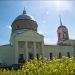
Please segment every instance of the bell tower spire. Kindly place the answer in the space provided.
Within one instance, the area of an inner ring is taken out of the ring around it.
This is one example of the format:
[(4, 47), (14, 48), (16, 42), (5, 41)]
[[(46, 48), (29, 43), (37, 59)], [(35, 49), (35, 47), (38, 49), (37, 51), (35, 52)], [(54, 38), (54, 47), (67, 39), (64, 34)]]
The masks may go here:
[(62, 26), (61, 14), (60, 16), (59, 14), (60, 22), (60, 26)]

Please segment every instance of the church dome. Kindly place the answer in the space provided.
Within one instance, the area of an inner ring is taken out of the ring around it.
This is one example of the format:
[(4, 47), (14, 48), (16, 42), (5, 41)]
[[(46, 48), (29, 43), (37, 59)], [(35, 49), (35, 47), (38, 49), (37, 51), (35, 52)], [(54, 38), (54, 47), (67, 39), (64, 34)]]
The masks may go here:
[(15, 20), (19, 20), (24, 19), (34, 20), (35, 19), (31, 16), (26, 14), (21, 14), (23, 15), (19, 15), (18, 18), (17, 16)]
[(17, 17), (16, 17), (11, 26), (12, 28), (12, 32), (13, 32), (17, 30), (32, 30), (37, 31), (37, 27), (38, 27), (37, 23), (32, 16), (26, 14), (25, 8), (23, 11), (23, 14), (22, 14)]

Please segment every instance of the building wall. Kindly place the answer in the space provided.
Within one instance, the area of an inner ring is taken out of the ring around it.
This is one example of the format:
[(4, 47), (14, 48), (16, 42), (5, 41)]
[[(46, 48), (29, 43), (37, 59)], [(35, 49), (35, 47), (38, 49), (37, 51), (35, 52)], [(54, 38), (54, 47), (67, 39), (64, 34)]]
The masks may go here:
[[(11, 41), (14, 40), (12, 43), (14, 43), (12, 45), (14, 46), (15, 50), (15, 64), (19, 63), (18, 62), (19, 56), (20, 51), (19, 53), (20, 50), (19, 49), (18, 42), (25, 42), (26, 44), (26, 41), (28, 45), (28, 42), (32, 42), (35, 43), (39, 42), (43, 44), (44, 40), (44, 37), (36, 32), (35, 32), (31, 30), (28, 31), (25, 31), (21, 33), (17, 33), (19, 32), (13, 34), (12, 37), (13, 37)], [(25, 53), (29, 51), (30, 50), (27, 51), (24, 46), (24, 56), (28, 55)], [(35, 52), (37, 52), (36, 50)], [(42, 52), (41, 50), (40, 52)], [(15, 34), (15, 35), (14, 36), (14, 34)], [(43, 45), (42, 44), (42, 46), (43, 46)], [(43, 49), (43, 48), (42, 47), (42, 49)], [(33, 54), (33, 51), (32, 52)], [(24, 59), (25, 59), (25, 58), (24, 57)]]
[(72, 46), (64, 46), (52, 45), (44, 45), (44, 53), (46, 54), (44, 54), (46, 58), (50, 58), (50, 53), (52, 53), (53, 57), (59, 58), (59, 52), (60, 52), (62, 56), (67, 56), (68, 51), (69, 52), (71, 57), (74, 56), (74, 50)]
[(8, 65), (14, 64), (14, 50), (12, 46), (8, 45), (2, 45), (4, 46), (0, 46), (0, 63), (6, 63)]
[[(20, 50), (18, 43), (18, 42), (22, 41), (26, 43), (27, 41), (27, 45), (29, 41), (30, 42), (34, 43), (34, 41), (37, 45), (39, 41), (41, 44), (41, 46), (39, 45), (41, 48), (41, 49), (39, 48), (38, 50), (36, 47), (35, 52), (36, 50), (35, 54), (36, 53), (43, 54), (44, 57), (49, 58), (50, 58), (50, 53), (52, 53), (53, 57), (59, 58), (59, 54), (60, 52), (62, 56), (67, 56), (68, 51), (70, 53), (70, 57), (75, 56), (74, 52), (75, 54), (74, 47), (72, 46), (65, 46), (51, 45), (44, 45), (44, 37), (41, 35), (31, 30), (30, 31), (26, 31), (21, 33), (15, 33), (15, 35), (12, 35), (10, 40), (10, 44), (12, 41), (12, 45), (6, 45), (0, 46), (0, 63), (5, 63), (9, 65), (16, 64), (18, 64), (19, 52), (20, 54), (19, 50), (20, 52), (19, 48)], [(26, 51), (29, 51), (25, 49), (25, 46), (24, 48), (24, 54), (25, 58), (27, 54), (26, 55)], [(34, 54), (34, 50), (33, 48), (31, 52), (33, 52)], [(41, 50), (42, 48), (42, 51)]]

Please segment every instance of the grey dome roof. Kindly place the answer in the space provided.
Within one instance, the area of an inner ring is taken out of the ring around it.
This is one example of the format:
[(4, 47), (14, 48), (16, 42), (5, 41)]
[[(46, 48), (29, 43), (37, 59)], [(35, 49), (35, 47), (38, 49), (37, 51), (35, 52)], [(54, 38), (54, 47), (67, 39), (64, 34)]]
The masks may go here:
[(33, 17), (26, 14), (21, 14), (23, 15), (19, 15), (18, 18), (17, 16), (15, 20), (19, 20), (24, 19), (34, 20)]
[(26, 14), (25, 8), (23, 11), (23, 14), (22, 14), (17, 17), (16, 18), (15, 20), (27, 19), (32, 20), (36, 20), (31, 16)]
[(12, 32), (16, 31), (17, 30), (23, 30), (21, 29), (28, 30), (32, 30), (37, 31), (37, 27), (38, 27), (36, 20), (33, 20), (35, 19), (31, 16), (27, 15), (25, 9), (24, 9), (22, 14), (16, 17), (11, 26), (12, 28)]

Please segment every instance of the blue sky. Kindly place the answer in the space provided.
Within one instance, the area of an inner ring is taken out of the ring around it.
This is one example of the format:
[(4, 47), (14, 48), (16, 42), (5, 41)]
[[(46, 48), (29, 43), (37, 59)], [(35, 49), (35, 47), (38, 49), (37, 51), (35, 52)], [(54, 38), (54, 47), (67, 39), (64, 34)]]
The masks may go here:
[(57, 0), (53, 1), (37, 1), (31, 0), (33, 1), (0, 1), (0, 45), (6, 44), (10, 43), (9, 42), (11, 31), (11, 25), (15, 18), (21, 14), (22, 14), (24, 8), (25, 6), (27, 14), (33, 16), (36, 21), (37, 21), (38, 27), (38, 31), (39, 33), (44, 35), (44, 40), (46, 44), (56, 44), (57, 42), (57, 29), (60, 24), (59, 19), (59, 15), (61, 15), (61, 17), (63, 25), (65, 25), (68, 29), (70, 39), (75, 39), (75, 1), (59, 1), (61, 0), (55, 1)]

